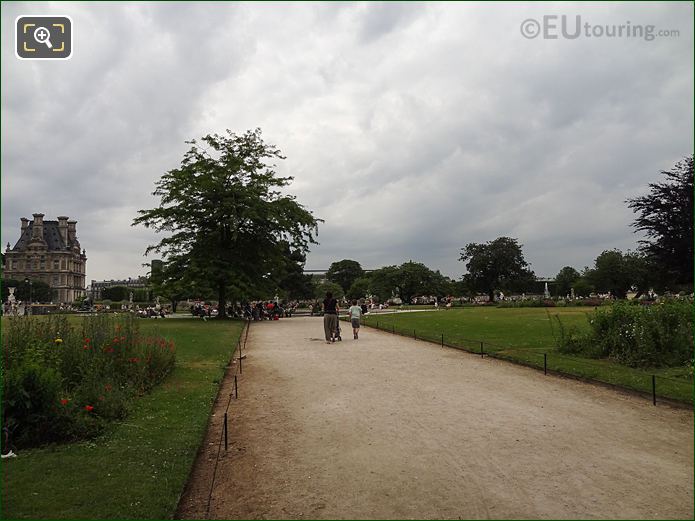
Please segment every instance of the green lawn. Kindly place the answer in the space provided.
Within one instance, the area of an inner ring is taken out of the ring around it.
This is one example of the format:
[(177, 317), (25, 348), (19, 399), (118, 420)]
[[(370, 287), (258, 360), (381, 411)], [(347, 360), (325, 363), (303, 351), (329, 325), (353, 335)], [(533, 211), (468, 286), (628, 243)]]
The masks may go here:
[(574, 326), (588, 328), (586, 314), (592, 312), (593, 308), (580, 307), (560, 308), (519, 308), (465, 307), (456, 309), (424, 312), (367, 315), (362, 322), (366, 325), (402, 334), (441, 343), (443, 333), (445, 344), (479, 352), (482, 341), (484, 351), (497, 357), (541, 368), (546, 354), (548, 369), (648, 393), (652, 393), (652, 374), (656, 375), (657, 395), (689, 403), (693, 403), (693, 379), (687, 375), (687, 367), (647, 370), (632, 369), (607, 360), (597, 360), (560, 354), (557, 350), (552, 328), (558, 326), (553, 316), (558, 315), (565, 327)]
[(172, 517), (204, 435), (212, 405), (227, 363), (233, 352), (243, 326), (242, 322), (223, 322), (188, 319), (141, 320), (141, 330), (144, 334), (157, 333), (176, 340), (176, 367), (170, 376), (150, 394), (140, 398), (128, 418), (97, 439), (87, 442), (22, 451), (17, 458), (2, 460), (3, 483), (2, 518), (131, 519), (135, 518), (166, 519)]

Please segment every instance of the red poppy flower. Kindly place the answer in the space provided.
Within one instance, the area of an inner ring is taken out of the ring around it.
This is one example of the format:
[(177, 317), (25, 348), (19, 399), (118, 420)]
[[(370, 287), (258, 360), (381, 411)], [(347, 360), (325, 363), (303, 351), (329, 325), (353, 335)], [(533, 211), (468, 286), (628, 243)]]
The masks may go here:
[(61, 399), (60, 401), (61, 405), (67, 405), (69, 402), (69, 400), (67, 399)]
[(85, 408), (85, 410), (89, 412), (93, 411), (94, 407), (90, 405), (86, 405)]
[(90, 338), (84, 338), (84, 342), (87, 343), (91, 342), (90, 341)]
[(107, 384), (104, 386), (104, 390), (107, 392), (109, 392), (113, 389), (112, 388), (111, 384)]

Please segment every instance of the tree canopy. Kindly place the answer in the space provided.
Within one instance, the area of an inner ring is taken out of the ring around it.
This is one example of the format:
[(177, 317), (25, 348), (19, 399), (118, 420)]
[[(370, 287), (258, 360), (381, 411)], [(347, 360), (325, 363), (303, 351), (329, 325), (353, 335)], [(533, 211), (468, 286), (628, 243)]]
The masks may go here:
[(521, 245), (519, 245), (516, 239), (507, 237), (500, 237), (484, 244), (472, 243), (467, 244), (461, 251), (460, 261), (465, 262), (468, 273), (464, 275), (464, 282), (473, 290), (487, 293), (491, 301), (495, 300), (495, 290), (515, 291), (522, 290), (528, 285), (533, 283), (535, 277), (524, 258)]
[(8, 287), (13, 287), (17, 288), (14, 293), (15, 297), (18, 301), (30, 301), (30, 299), (35, 303), (47, 303), (53, 301), (53, 291), (49, 285), (45, 282), (38, 280), (31, 279), (31, 285), (23, 279), (21, 280), (7, 279), (2, 281), (2, 295), (1, 293), (2, 302), (6, 302), (9, 295)]
[(629, 289), (634, 288), (640, 294), (648, 289), (651, 282), (650, 269), (645, 256), (630, 251), (623, 253), (618, 249), (604, 251), (596, 258), (594, 269), (588, 270), (585, 276), (588, 282), (597, 292), (609, 292), (617, 298), (625, 298)]
[(569, 266), (564, 266), (555, 277), (556, 287), (559, 296), (564, 296), (570, 293), (574, 284), (581, 276), (577, 270)]
[(228, 295), (237, 296), (252, 295), (286, 260), (286, 251), (305, 253), (314, 241), (319, 221), (292, 196), (280, 190), (290, 184), (292, 177), (279, 177), (272, 162), (284, 158), (278, 148), (263, 141), (260, 128), (240, 135), (227, 130), (225, 135), (213, 134), (187, 142), (192, 146), (182, 159), (181, 166), (164, 174), (157, 183), (153, 195), (160, 197), (160, 203), (156, 208), (139, 211), (132, 225), (142, 225), (168, 235), (146, 249), (146, 254), (152, 251), (159, 252), (170, 269), (164, 268), (162, 277), (181, 281), (184, 288), (214, 289), (220, 307), (219, 317), (224, 318)]
[(656, 265), (677, 285), (686, 285), (692, 288), (693, 280), (693, 253), (694, 231), (693, 225), (694, 179), (693, 155), (676, 164), (672, 170), (660, 172), (666, 179), (662, 182), (649, 184), (649, 193), (643, 196), (627, 199), (628, 205), (638, 215), (632, 225), (638, 231), (644, 232), (647, 238), (641, 241), (641, 251), (653, 259)]
[(327, 279), (332, 282), (339, 284), (343, 289), (346, 293), (352, 285), (354, 281), (363, 276), (364, 272), (359, 262), (349, 259), (345, 259), (340, 261), (332, 263), (326, 275)]

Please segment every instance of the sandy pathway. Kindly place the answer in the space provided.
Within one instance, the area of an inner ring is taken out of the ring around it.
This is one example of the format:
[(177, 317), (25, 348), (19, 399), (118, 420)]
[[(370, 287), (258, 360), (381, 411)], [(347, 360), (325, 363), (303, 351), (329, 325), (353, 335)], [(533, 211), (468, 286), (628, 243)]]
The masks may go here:
[[(365, 328), (357, 342), (345, 328), (344, 342), (327, 346), (322, 340), (321, 318), (297, 317), (276, 322), (253, 323), (239, 386), (240, 398), (230, 404), (230, 449), (219, 461), (208, 517), (217, 519), (292, 518), (693, 518), (693, 411), (653, 405), (647, 400), (581, 382), (549, 376), (530, 369)], [(204, 518), (220, 432), (219, 413), (213, 417), (205, 449), (200, 454), (189, 489), (181, 500), (179, 518)], [(225, 408), (230, 388), (226, 385), (218, 400)]]

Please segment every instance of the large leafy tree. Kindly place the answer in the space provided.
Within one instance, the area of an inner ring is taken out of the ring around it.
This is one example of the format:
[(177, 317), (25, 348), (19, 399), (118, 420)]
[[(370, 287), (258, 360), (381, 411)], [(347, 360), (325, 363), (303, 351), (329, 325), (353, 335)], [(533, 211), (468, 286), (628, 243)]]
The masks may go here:
[(332, 263), (325, 277), (330, 281), (338, 284), (342, 287), (344, 292), (347, 292), (352, 285), (354, 281), (363, 276), (364, 272), (359, 262), (349, 259), (345, 259), (340, 261)]
[(468, 272), (464, 277), (465, 284), (473, 290), (487, 293), (491, 301), (494, 301), (495, 290), (517, 291), (532, 283), (535, 278), (523, 256), (522, 248), (514, 238), (500, 237), (484, 244), (472, 243), (467, 244), (461, 251), (460, 261), (465, 262)]
[(311, 276), (303, 274), (303, 268), (305, 264), (306, 258), (305, 254), (300, 251), (292, 251), (288, 243), (286, 244), (283, 260), (277, 267), (276, 284), (278, 291), (285, 298), (290, 300), (303, 299), (311, 299), (314, 295), (314, 285)]
[(373, 296), (377, 297), (380, 302), (384, 302), (391, 298), (396, 291), (396, 276), (399, 268), (395, 266), (385, 266), (370, 273), (369, 291)]
[(438, 272), (433, 271), (422, 263), (410, 261), (398, 267), (393, 280), (397, 294), (405, 304), (409, 304), (414, 296), (433, 295), (442, 296), (445, 292), (445, 278)]
[(363, 276), (355, 280), (352, 284), (349, 289), (346, 293), (346, 296), (351, 299), (359, 299), (364, 298), (370, 293), (370, 289), (371, 277), (367, 276)]
[(326, 280), (315, 285), (314, 290), (314, 297), (319, 300), (323, 300), (325, 297), (327, 292), (331, 292), (333, 297), (338, 299), (344, 297), (344, 292), (342, 288), (339, 284)]
[(563, 296), (568, 294), (575, 283), (581, 276), (579, 272), (574, 268), (569, 266), (564, 266), (556, 276), (555, 279), (558, 295)]
[(17, 288), (14, 293), (15, 297), (18, 301), (25, 301), (27, 302), (31, 300), (35, 303), (47, 303), (53, 301), (53, 291), (48, 283), (38, 280), (31, 280), (31, 284), (24, 281), (29, 279), (16, 280), (12, 279), (7, 279), (2, 281), (2, 295), (1, 293), (2, 302), (6, 302), (9, 295), (8, 287), (13, 287)]
[(629, 290), (634, 288), (640, 294), (648, 289), (653, 280), (647, 258), (639, 253), (631, 252), (623, 253), (618, 249), (604, 251), (596, 258), (594, 268), (587, 271), (585, 276), (588, 282), (599, 292), (609, 292), (617, 298), (625, 298)]
[(662, 182), (649, 184), (649, 193), (643, 196), (627, 199), (628, 205), (638, 215), (632, 225), (638, 231), (644, 232), (647, 238), (641, 241), (641, 250), (650, 257), (671, 279), (676, 284), (682, 284), (692, 287), (693, 281), (693, 243), (694, 239), (693, 216), (693, 202), (694, 176), (693, 155), (676, 164), (672, 170), (660, 172), (666, 179)]
[(292, 177), (278, 177), (273, 161), (284, 158), (278, 148), (263, 141), (260, 128), (238, 135), (228, 130), (225, 135), (214, 134), (188, 142), (192, 147), (184, 156), (180, 167), (169, 171), (157, 183), (153, 195), (161, 197), (159, 206), (149, 210), (141, 210), (132, 225), (140, 224), (168, 234), (156, 244), (148, 247), (146, 253), (157, 251), (174, 270), (163, 269), (165, 276), (178, 278), (185, 287), (211, 288), (215, 291), (220, 308), (219, 317), (224, 319), (227, 297), (253, 294), (284, 260), (287, 244), (291, 251), (306, 252), (314, 239), (319, 221), (290, 195), (280, 189), (290, 184)]

